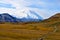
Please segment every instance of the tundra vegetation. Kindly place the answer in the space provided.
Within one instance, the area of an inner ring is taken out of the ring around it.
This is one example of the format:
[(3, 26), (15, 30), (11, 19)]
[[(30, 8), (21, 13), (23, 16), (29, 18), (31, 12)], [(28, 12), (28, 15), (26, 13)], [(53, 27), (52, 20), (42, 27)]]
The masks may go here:
[(59, 15), (57, 14), (48, 19), (44, 20), (40, 22), (34, 22), (20, 23), (16, 23), (4, 22), (0, 22), (0, 40), (60, 40), (60, 15), (59, 17), (60, 13)]

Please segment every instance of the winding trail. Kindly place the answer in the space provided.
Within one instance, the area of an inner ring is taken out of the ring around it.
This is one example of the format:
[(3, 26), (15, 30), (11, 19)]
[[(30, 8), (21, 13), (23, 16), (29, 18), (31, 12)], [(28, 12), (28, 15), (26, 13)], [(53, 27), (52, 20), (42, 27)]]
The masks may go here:
[(50, 32), (49, 32), (45, 35), (44, 35), (41, 37), (36, 40), (44, 40), (44, 38), (45, 38), (50, 34), (54, 33), (58, 30), (57, 26), (54, 26), (54, 31)]

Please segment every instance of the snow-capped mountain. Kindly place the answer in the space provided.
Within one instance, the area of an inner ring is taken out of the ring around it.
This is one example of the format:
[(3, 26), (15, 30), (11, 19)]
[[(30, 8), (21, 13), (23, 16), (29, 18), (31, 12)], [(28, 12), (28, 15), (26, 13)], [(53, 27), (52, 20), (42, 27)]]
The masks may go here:
[(41, 16), (33, 10), (27, 9), (28, 8), (20, 10), (20, 12), (16, 12), (15, 14), (12, 14), (18, 18), (22, 18), (31, 19), (39, 19), (43, 20), (43, 17)]
[[(30, 20), (30, 19), (39, 19), (39, 20), (43, 20), (43, 17), (40, 15), (40, 13), (39, 14), (35, 11), (33, 9), (30, 8), (24, 8), (20, 10), (20, 9), (18, 10), (18, 9), (14, 9), (14, 10), (10, 9), (9, 10), (5, 8), (0, 9), (1, 11), (0, 11), (0, 14), (4, 14), (4, 13), (7, 13), (10, 14), (12, 16), (16, 17), (16, 18), (19, 18), (19, 19), (27, 19), (27, 20)], [(16, 11), (17, 10), (17, 11)]]
[(26, 22), (35, 21), (33, 22), (37, 21), (41, 21), (43, 19), (37, 19), (31, 18), (28, 14), (28, 17), (26, 19), (25, 17), (21, 18), (17, 18), (7, 13), (2, 13), (4, 14), (0, 14), (0, 22)]
[[(35, 21), (39, 21), (43, 20), (43, 16), (42, 18), (39, 14), (32, 10), (28, 9), (23, 9), (19, 11), (17, 9), (17, 12), (13, 13), (9, 14), (11, 13), (5, 12), (6, 13), (2, 12), (0, 15), (0, 21), (5, 22), (22, 22)], [(12, 14), (13, 14), (13, 15), (12, 16)]]
[(26, 10), (28, 11), (23, 11), (23, 13), (27, 15), (26, 17), (22, 17), (22, 21), (39, 21), (43, 20), (43, 18), (35, 12), (31, 10)]

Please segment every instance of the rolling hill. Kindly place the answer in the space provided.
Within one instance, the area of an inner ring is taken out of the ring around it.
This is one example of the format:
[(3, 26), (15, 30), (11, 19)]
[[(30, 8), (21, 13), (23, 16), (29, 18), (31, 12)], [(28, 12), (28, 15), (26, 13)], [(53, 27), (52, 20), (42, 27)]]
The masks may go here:
[(53, 33), (49, 35), (44, 39), (49, 40), (60, 40), (60, 13), (58, 13), (48, 19), (44, 21), (47, 22), (48, 26), (51, 27), (55, 27), (54, 33)]

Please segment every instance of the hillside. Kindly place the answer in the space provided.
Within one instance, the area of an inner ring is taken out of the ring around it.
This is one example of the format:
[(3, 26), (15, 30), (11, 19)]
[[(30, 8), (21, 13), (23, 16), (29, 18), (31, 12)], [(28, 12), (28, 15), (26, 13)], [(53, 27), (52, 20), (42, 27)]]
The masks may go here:
[(55, 31), (51, 34), (46, 37), (45, 40), (60, 40), (60, 13), (58, 13), (53, 16), (46, 20), (44, 21), (47, 22), (48, 26), (51, 27), (55, 27)]
[(54, 15), (48, 19), (44, 20), (40, 22), (36, 22), (38, 23), (34, 22), (33, 24), (33, 22), (29, 23), (31, 22), (26, 23), (22, 23), (14, 24), (15, 23), (11, 24), (13, 23), (7, 23), (9, 22), (2, 24), (0, 24), (0, 40), (60, 40), (60, 13)]

